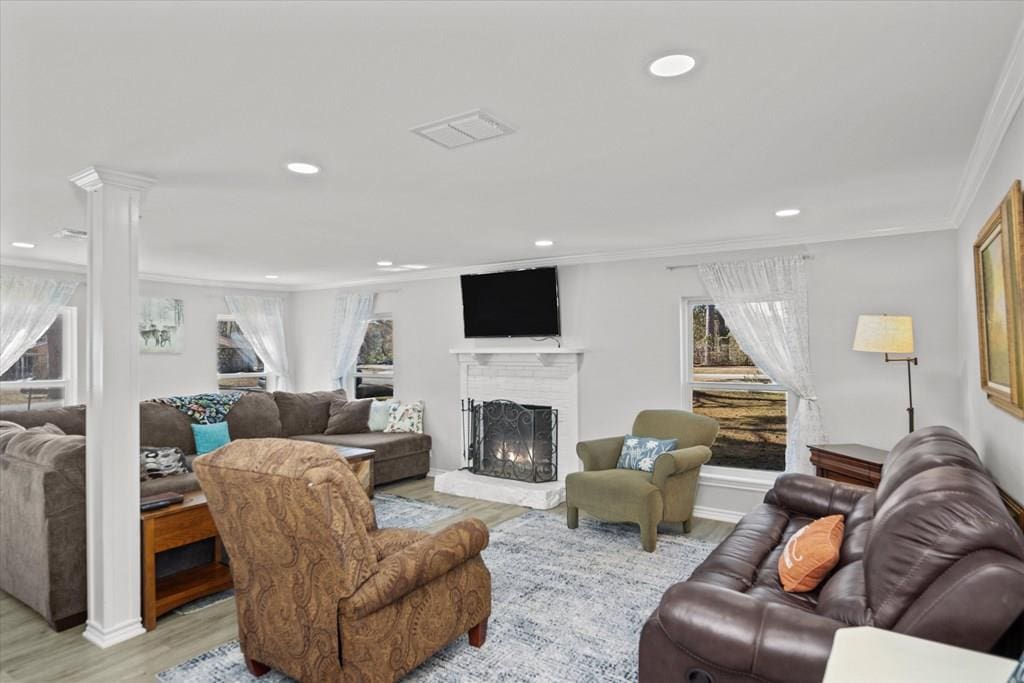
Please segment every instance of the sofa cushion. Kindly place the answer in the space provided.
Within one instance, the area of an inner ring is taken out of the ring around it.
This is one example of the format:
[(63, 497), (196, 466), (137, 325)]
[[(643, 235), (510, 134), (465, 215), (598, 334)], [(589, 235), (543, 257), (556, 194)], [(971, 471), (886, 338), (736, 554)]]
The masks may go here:
[(324, 433), (329, 435), (338, 434), (347, 434), (364, 433), (369, 431), (369, 421), (371, 406), (373, 399), (365, 399), (350, 401), (336, 397), (330, 404), (328, 425)]
[(179, 410), (169, 405), (144, 400), (140, 405), (140, 442), (146, 446), (161, 447), (178, 447), (187, 455), (196, 453), (195, 442), (191, 427), (193, 420)]
[(140, 482), (140, 497), (144, 497), (152, 495), (171, 492), (184, 494), (196, 490), (200, 488), (198, 481), (194, 473), (190, 472), (185, 474), (181, 474), (153, 479)]
[(332, 400), (346, 397), (344, 390), (304, 393), (274, 392), (274, 398), (279, 411), (279, 417), (282, 427), (282, 435), (288, 437), (307, 434), (323, 434), (328, 424), (330, 404)]
[(0, 420), (14, 422), (28, 428), (40, 426), (51, 423), (60, 428), (65, 434), (74, 435), (84, 435), (86, 430), (86, 414), (84, 404), (44, 410), (0, 411)]
[(307, 434), (290, 437), (297, 440), (309, 441), (336, 446), (345, 446), (375, 450), (374, 461), (383, 461), (431, 450), (431, 437), (424, 434), (382, 433), (367, 432), (369, 433), (328, 435), (322, 434)]
[(231, 407), (225, 419), (228, 425), (232, 439), (261, 438), (278, 438), (282, 436), (282, 427), (279, 409), (273, 395), (263, 392), (248, 392)]

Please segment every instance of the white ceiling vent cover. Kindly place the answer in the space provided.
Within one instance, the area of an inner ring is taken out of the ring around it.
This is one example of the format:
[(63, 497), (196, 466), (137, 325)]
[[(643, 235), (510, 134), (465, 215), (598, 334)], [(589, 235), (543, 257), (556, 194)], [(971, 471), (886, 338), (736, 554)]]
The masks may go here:
[(414, 127), (411, 131), (447, 149), (452, 149), (513, 133), (514, 129), (483, 110), (478, 109)]

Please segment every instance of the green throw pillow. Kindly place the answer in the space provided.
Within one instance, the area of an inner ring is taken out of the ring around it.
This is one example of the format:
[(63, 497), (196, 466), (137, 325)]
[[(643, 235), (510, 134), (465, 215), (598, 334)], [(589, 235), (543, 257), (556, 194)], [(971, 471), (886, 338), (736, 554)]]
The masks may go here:
[(191, 424), (195, 440), (197, 454), (203, 454), (217, 449), (229, 443), (231, 439), (229, 433), (227, 421), (209, 424)]

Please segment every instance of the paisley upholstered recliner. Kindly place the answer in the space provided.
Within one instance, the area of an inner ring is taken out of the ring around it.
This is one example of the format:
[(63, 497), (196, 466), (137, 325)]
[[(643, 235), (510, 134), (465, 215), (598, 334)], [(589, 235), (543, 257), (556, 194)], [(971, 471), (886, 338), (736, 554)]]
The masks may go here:
[(462, 520), (433, 535), (408, 529), (377, 529), (374, 508), (345, 461), (330, 446), (284, 439), (250, 439), (232, 443), (195, 461), (194, 469), (210, 504), (210, 510), (232, 562), (241, 647), (250, 671), (258, 676), (273, 668), (301, 682), (396, 681), (461, 634), (468, 633), (471, 646), (482, 647), (491, 606), (491, 577), (479, 554), (488, 544), (488, 528), (477, 519)]

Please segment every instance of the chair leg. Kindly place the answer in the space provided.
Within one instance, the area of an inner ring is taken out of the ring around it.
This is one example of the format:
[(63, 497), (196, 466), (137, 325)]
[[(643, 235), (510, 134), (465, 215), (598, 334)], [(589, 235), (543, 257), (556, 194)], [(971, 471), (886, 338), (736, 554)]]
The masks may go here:
[(692, 530), (692, 518), (685, 520), (682, 524), (684, 533), (689, 534)]
[(483, 646), (486, 640), (488, 619), (484, 619), (484, 620), (470, 629), (468, 635), (470, 645), (476, 648), (479, 648)]
[(579, 511), (578, 507), (569, 505), (567, 503), (566, 514), (567, 528), (574, 529), (578, 528), (578, 523)]
[(260, 677), (269, 672), (270, 671), (270, 667), (262, 663), (245, 655), (244, 659), (248, 670), (254, 677)]
[(656, 522), (652, 524), (640, 524), (641, 538), (641, 543), (644, 550), (648, 552), (654, 552), (656, 548), (657, 538), (657, 524)]

